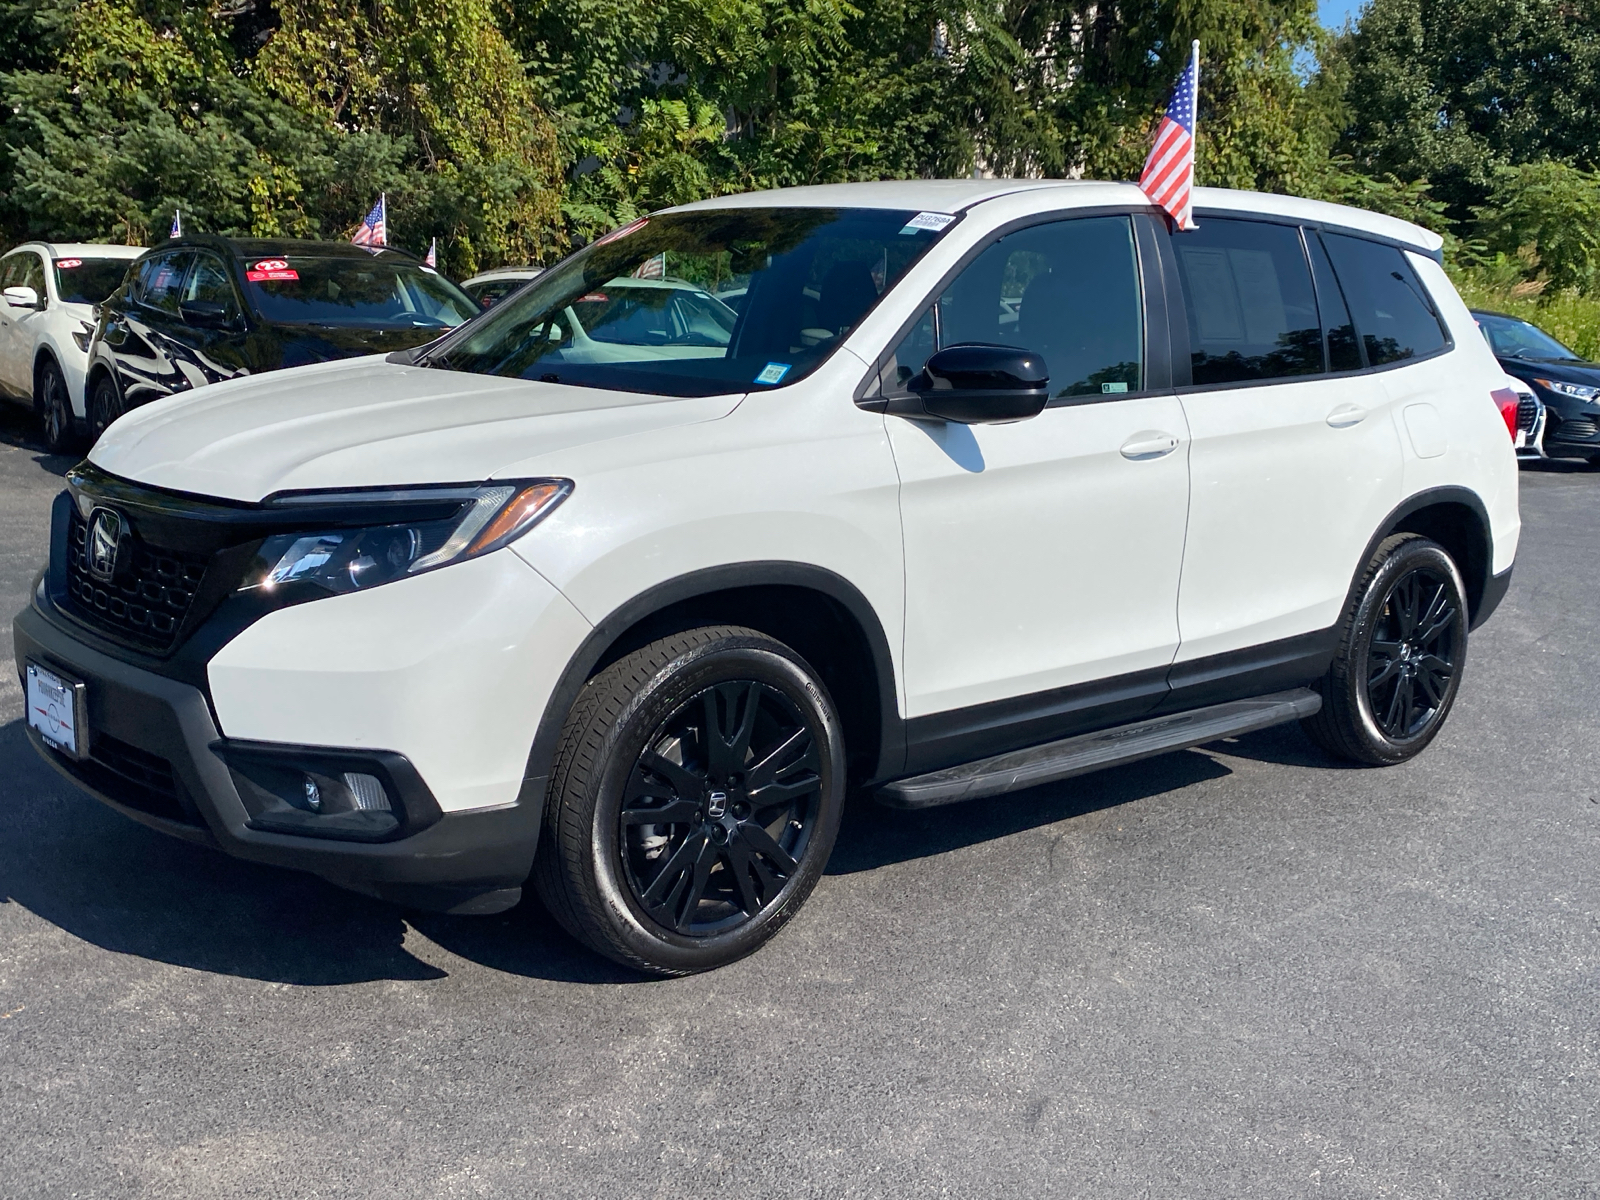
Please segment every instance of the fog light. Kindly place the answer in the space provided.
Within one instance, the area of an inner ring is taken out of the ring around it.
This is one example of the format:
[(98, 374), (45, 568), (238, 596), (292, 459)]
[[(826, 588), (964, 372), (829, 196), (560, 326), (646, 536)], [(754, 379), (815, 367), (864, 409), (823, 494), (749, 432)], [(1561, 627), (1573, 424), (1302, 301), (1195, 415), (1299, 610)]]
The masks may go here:
[(277, 755), (263, 756), (237, 752), (226, 755), (235, 785), (254, 829), (357, 841), (381, 841), (400, 833), (404, 811), (383, 777), (370, 771), (348, 770), (333, 761), (324, 767), (314, 759), (296, 763), (292, 757)]
[(307, 807), (314, 812), (320, 812), (322, 804), (319, 785), (313, 777), (307, 775), (304, 779), (304, 796)]

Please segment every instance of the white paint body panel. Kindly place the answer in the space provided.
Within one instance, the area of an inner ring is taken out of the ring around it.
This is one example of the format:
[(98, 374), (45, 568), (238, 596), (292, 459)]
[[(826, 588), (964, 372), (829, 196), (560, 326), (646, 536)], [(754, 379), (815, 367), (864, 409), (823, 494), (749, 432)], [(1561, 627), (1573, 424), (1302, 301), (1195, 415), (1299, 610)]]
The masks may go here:
[(366, 592), (339, 596), (270, 613), (225, 646), (207, 667), (213, 704), (225, 737), (321, 746), (399, 751), (408, 757), (446, 812), (511, 803), (518, 795), (537, 724), (556, 680), (591, 629), (569, 602), (514, 554), (503, 551)]
[[(1057, 407), (1015, 426), (938, 426), (865, 411), (852, 400), (868, 369), (954, 265), (1011, 220), (1086, 207), (1145, 207), (1133, 185), (1044, 181), (897, 181), (718, 199), (694, 207), (787, 204), (855, 205), (960, 212), (961, 218), (808, 379), (747, 395), (676, 399), (399, 366), (377, 358), (344, 360), (201, 388), (132, 411), (103, 435), (90, 457), (107, 472), (155, 486), (250, 503), (280, 491), (561, 476), (576, 483), (570, 498), (507, 550), (390, 585), (274, 612), (232, 640), (209, 665), (218, 716), (228, 737), (395, 750), (409, 757), (447, 810), (500, 805), (514, 798), (548, 695), (592, 627), (655, 587), (700, 570), (775, 561), (826, 569), (864, 595), (889, 643), (901, 718), (916, 717), (1242, 648), (1329, 626), (1378, 522), (1408, 496), (1432, 486), (1464, 487), (1480, 495), (1492, 519), (1497, 573), (1511, 564), (1517, 536), (1515, 459), (1488, 392), (1502, 375), (1436, 263), (1414, 256), (1454, 333), (1456, 349), (1431, 361), (1355, 376)], [(1304, 217), (1434, 248), (1433, 235), (1388, 218), (1301, 200), (1199, 190), (1196, 206)], [(1445, 453), (1421, 459), (1402, 432), (1399, 410), (1432, 404), (1448, 434)], [(1171, 453), (1131, 461), (1120, 448), (1147, 433), (1175, 439)], [(1329, 420), (1342, 405), (1365, 411), (1360, 420)]]

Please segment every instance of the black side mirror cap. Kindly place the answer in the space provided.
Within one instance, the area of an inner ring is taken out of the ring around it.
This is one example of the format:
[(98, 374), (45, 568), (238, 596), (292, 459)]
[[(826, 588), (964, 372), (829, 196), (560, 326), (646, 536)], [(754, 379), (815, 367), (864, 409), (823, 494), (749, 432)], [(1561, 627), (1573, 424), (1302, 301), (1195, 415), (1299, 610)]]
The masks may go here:
[(921, 373), (909, 383), (911, 396), (890, 401), (888, 411), (901, 415), (937, 419), (966, 424), (1015, 422), (1039, 415), (1050, 399), (1048, 370), (1041, 354), (1013, 346), (983, 343), (961, 343), (941, 349), (928, 359)]
[(179, 308), (185, 323), (198, 327), (218, 329), (230, 329), (235, 327), (237, 322), (228, 305), (218, 301), (192, 300), (182, 302)]

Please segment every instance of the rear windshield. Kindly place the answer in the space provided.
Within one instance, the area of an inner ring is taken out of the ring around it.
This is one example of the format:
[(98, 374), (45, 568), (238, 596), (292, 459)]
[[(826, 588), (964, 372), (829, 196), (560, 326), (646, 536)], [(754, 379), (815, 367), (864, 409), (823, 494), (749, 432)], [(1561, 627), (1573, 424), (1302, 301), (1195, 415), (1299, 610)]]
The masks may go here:
[(57, 294), (63, 302), (95, 305), (103, 302), (122, 284), (132, 260), (126, 259), (66, 257), (54, 260)]
[(266, 322), (365, 328), (454, 328), (478, 314), (478, 306), (456, 286), (424, 267), (401, 260), (371, 260), (291, 256), (245, 260), (246, 286), (252, 305)]
[(472, 372), (671, 395), (706, 395), (789, 384), (813, 371), (956, 218), (946, 214), (864, 209), (748, 208), (656, 215), (612, 233), (542, 275), (426, 359), (432, 364)]

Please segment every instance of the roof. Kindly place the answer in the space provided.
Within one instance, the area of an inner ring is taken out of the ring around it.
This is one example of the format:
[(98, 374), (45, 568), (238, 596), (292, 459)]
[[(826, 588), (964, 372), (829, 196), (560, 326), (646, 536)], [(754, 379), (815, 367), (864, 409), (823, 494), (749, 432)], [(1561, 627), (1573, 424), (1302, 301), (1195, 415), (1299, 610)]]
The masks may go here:
[[(285, 238), (237, 238), (205, 233), (197, 233), (164, 240), (153, 245), (150, 250), (192, 247), (207, 247), (242, 258), (249, 258), (293, 255), (297, 256), (370, 260), (375, 252), (348, 242)], [(390, 246), (377, 250), (377, 256), (392, 255), (413, 262), (421, 261), (418, 257), (402, 249)]]
[[(736, 194), (697, 202), (667, 211), (683, 211), (754, 207), (875, 208), (956, 213), (1004, 196), (1047, 190), (1058, 193), (1064, 205), (1075, 207), (1108, 204), (1149, 207), (1149, 200), (1136, 184), (1080, 180), (950, 179), (942, 180), (906, 180), (821, 185)], [(1193, 191), (1194, 208), (1202, 215), (1207, 208), (1282, 217), (1363, 232), (1437, 254), (1444, 243), (1439, 235), (1414, 224), (1371, 211), (1309, 199), (1265, 193), (1201, 187)]]
[(48, 242), (36, 240), (22, 243), (11, 250), (20, 249), (25, 247), (42, 249), (53, 258), (63, 258), (67, 257), (133, 259), (144, 253), (145, 247), (117, 244)]

